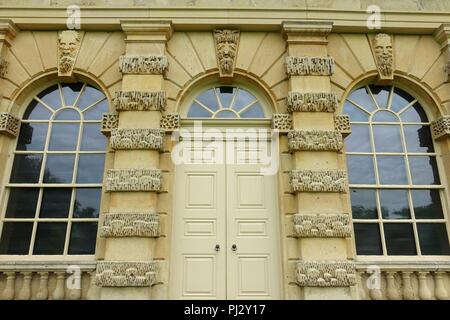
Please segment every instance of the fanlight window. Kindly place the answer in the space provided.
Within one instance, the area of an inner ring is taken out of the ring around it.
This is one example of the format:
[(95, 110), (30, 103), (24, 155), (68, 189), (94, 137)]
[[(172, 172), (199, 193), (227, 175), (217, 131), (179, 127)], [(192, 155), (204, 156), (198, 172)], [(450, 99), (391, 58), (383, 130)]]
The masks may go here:
[(23, 117), (9, 181), (6, 192), (7, 205), (3, 214), (0, 244), (0, 254), (25, 255), (79, 255), (94, 254), (95, 248), (104, 166), (106, 139), (101, 133), (101, 120), (103, 112), (108, 112), (108, 102), (104, 94), (93, 86), (83, 83), (66, 84), (60, 83), (45, 90), (33, 98)]
[(229, 118), (240, 119), (245, 118), (249, 119), (254, 118), (263, 118), (265, 117), (263, 108), (259, 100), (255, 96), (245, 89), (241, 87), (225, 86), (221, 86), (219, 87), (211, 88), (205, 91), (196, 97), (191, 105), (187, 114), (188, 118)]
[(429, 120), (417, 99), (399, 88), (390, 86), (366, 86), (353, 91), (345, 101), (343, 112), (350, 116), (352, 132), (345, 141), (356, 246), (358, 255), (450, 255), (450, 250), (444, 208), (444, 187), (439, 175), (435, 150), (430, 131)]

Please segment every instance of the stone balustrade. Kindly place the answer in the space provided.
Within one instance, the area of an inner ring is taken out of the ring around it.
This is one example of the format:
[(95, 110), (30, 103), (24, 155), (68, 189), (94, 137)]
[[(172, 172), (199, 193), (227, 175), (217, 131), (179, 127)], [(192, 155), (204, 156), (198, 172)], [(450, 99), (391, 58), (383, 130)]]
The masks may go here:
[(357, 263), (357, 268), (358, 295), (360, 300), (450, 300), (450, 262), (446, 262), (422, 263), (397, 263), (381, 264), (376, 262), (372, 263)]
[(36, 262), (23, 263), (21, 262), (12, 262), (0, 263), (0, 300), (73, 300), (98, 299), (99, 295), (99, 290), (95, 285), (95, 276), (96, 262), (66, 262), (62, 263), (46, 262)]

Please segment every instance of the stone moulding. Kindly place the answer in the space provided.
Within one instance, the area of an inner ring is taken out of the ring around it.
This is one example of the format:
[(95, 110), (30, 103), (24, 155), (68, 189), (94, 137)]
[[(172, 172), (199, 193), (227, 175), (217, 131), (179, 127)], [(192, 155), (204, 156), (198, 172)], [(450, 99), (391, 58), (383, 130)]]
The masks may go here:
[(160, 215), (153, 211), (143, 212), (115, 212), (105, 213), (102, 222), (100, 229), (100, 237), (106, 238), (115, 237), (159, 237), (160, 233)]
[(96, 285), (100, 287), (150, 287), (156, 283), (157, 275), (157, 263), (153, 261), (149, 262), (123, 262), (101, 261), (97, 263), (97, 267), (95, 281)]
[(8, 68), (9, 62), (2, 58), (0, 58), (0, 78), (4, 78), (6, 76)]
[(104, 113), (102, 117), (102, 125), (101, 132), (106, 136), (110, 136), (112, 130), (118, 127), (118, 114), (116, 113)]
[(356, 268), (354, 262), (343, 260), (345, 261), (300, 261), (297, 266), (297, 281), (300, 286), (305, 287), (348, 287), (356, 284)]
[(441, 138), (450, 136), (450, 116), (445, 116), (436, 120), (431, 123), (431, 129), (433, 137), (436, 140), (441, 139)]
[(119, 69), (121, 73), (128, 74), (162, 74), (167, 71), (168, 67), (168, 58), (164, 55), (124, 55), (119, 57)]
[(343, 170), (293, 170), (289, 172), (289, 182), (292, 192), (346, 192), (347, 184), (346, 172)]
[(214, 39), (216, 55), (219, 71), (220, 77), (233, 77), (237, 53), (239, 44), (240, 34), (239, 30), (232, 30), (225, 29), (221, 30), (214, 30)]
[(160, 122), (160, 126), (161, 128), (166, 130), (167, 131), (171, 131), (176, 130), (180, 128), (180, 121), (181, 123), (180, 115), (177, 113), (168, 113), (170, 114), (163, 115)]
[(20, 126), (20, 120), (17, 118), (5, 112), (1, 112), (0, 115), (0, 134), (4, 134), (8, 135), (12, 137), (16, 137), (18, 135)]
[(335, 237), (351, 237), (352, 232), (351, 229), (349, 214), (296, 214), (293, 216), (294, 228), (294, 234), (298, 237), (323, 237), (328, 238)]
[(341, 133), (336, 131), (307, 130), (291, 130), (288, 134), (288, 144), (290, 151), (338, 151), (342, 149), (343, 145), (343, 141)]
[(118, 150), (163, 150), (163, 140), (165, 133), (165, 131), (161, 129), (113, 129), (111, 133), (111, 140), (110, 138), (111, 148)]
[(289, 92), (287, 98), (287, 108), (288, 112), (327, 112), (334, 113), (338, 105), (338, 101), (336, 93), (321, 92), (311, 93)]
[(288, 56), (285, 61), (286, 73), (290, 76), (320, 75), (323, 76), (331, 76), (334, 72), (334, 59), (331, 57), (315, 57), (303, 56), (305, 57)]
[(117, 91), (114, 100), (113, 98), (113, 103), (117, 111), (161, 111), (165, 110), (166, 102), (166, 96), (164, 91)]
[(287, 132), (292, 129), (293, 126), (292, 121), (292, 117), (290, 114), (286, 114), (276, 113), (277, 114), (273, 114), (272, 123), (272, 128), (284, 133)]
[(335, 129), (342, 134), (343, 137), (345, 137), (351, 134), (351, 128), (350, 119), (348, 115), (337, 115), (334, 117), (334, 121)]
[(58, 33), (58, 76), (71, 76), (73, 71), (81, 44), (81, 37), (80, 33), (74, 30), (65, 30)]
[(106, 173), (105, 186), (106, 184), (106, 191), (110, 192), (115, 191), (160, 191), (161, 187), (161, 180), (162, 178), (161, 171), (156, 169), (108, 169)]

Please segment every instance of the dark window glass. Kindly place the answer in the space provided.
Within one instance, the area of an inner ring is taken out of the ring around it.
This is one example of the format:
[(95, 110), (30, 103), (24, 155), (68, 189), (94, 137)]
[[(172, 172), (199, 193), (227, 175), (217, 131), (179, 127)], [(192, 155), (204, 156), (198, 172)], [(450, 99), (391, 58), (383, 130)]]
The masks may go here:
[(377, 219), (377, 214), (376, 197), (375, 190), (371, 189), (351, 189), (351, 195), (352, 213), (354, 219)]
[(439, 191), (431, 189), (433, 190), (412, 190), (412, 199), (414, 207), (414, 211), (416, 219), (442, 219), (443, 215), (442, 206)]
[(403, 150), (400, 133), (400, 125), (373, 125), (373, 130), (375, 149), (376, 152), (403, 152)]
[(357, 254), (362, 255), (382, 255), (382, 250), (379, 226), (378, 224), (359, 223), (355, 223), (354, 226), (355, 238)]
[(347, 155), (347, 163), (349, 175), (349, 183), (354, 184), (375, 184), (375, 176), (374, 171), (373, 160), (372, 156), (360, 155)]
[(9, 196), (8, 203), (5, 216), (8, 218), (35, 218), (36, 209), (39, 193), (39, 188), (11, 188), (9, 191)]
[(404, 125), (403, 127), (404, 131), (407, 149), (408, 152), (434, 152), (433, 142), (429, 126), (415, 125)]
[(95, 249), (97, 230), (97, 222), (85, 222), (83, 223), (73, 223), (71, 227), (71, 232), (69, 246), (69, 254), (95, 254)]
[(77, 178), (77, 183), (102, 183), (103, 177), (105, 154), (81, 154), (79, 158)]
[(42, 155), (38, 154), (15, 154), (14, 161), (10, 179), (10, 183), (38, 183), (42, 161)]
[(371, 147), (369, 131), (369, 125), (360, 125), (354, 124), (356, 125), (352, 125), (352, 132), (345, 140), (345, 146), (347, 152), (371, 152)]
[(54, 151), (67, 151), (76, 150), (76, 147), (78, 139), (78, 134), (80, 125), (77, 123), (53, 123), (51, 132), (51, 136), (49, 146), (49, 150)]
[(99, 90), (90, 85), (87, 85), (84, 90), (78, 101), (77, 106), (82, 110), (105, 98), (105, 95)]
[(44, 183), (71, 183), (73, 174), (75, 155), (69, 154), (48, 154), (46, 164), (44, 175)]
[(91, 107), (83, 112), (84, 119), (87, 120), (102, 120), (103, 113), (105, 113), (109, 112), (109, 108), (108, 101), (104, 100)]
[(408, 194), (407, 190), (393, 190), (390, 189), (386, 190), (379, 190), (380, 198), (380, 206), (383, 218), (386, 219), (408, 219), (411, 217), (409, 208), (408, 199)]
[(409, 156), (409, 161), (412, 180), (412, 183), (416, 185), (427, 185), (440, 184), (440, 180), (438, 172), (436, 160), (434, 156)]
[(367, 91), (365, 87), (361, 88), (353, 91), (347, 99), (353, 102), (354, 102), (369, 112), (375, 111), (376, 107), (373, 101), (373, 100)]
[(101, 193), (101, 188), (76, 188), (76, 196), (74, 204), (74, 208), (73, 217), (76, 218), (99, 218), (100, 205)]
[(48, 124), (44, 123), (23, 123), (22, 122), (17, 145), (17, 150), (28, 151), (40, 151), (44, 150), (48, 128)]
[(375, 99), (379, 108), (387, 108), (388, 100), (388, 99), (390, 92), (391, 87), (387, 86), (375, 86), (371, 85), (370, 88), (371, 92)]
[(59, 92), (58, 85), (54, 85), (43, 91), (38, 95), (38, 99), (39, 98), (52, 109), (56, 110), (61, 107), (61, 97)]
[(80, 120), (80, 116), (79, 112), (73, 109), (64, 109), (62, 110), (57, 112), (56, 116), (55, 116), (54, 120)]
[(59, 255), (63, 254), (64, 250), (65, 238), (66, 235), (67, 223), (45, 222), (38, 223), (36, 237), (34, 247), (33, 254), (40, 255)]
[(405, 164), (404, 157), (402, 156), (377, 156), (377, 160), (379, 175), (380, 183), (388, 185), (390, 184), (397, 185), (402, 185), (407, 184), (407, 180)]
[(87, 151), (101, 151), (105, 149), (107, 140), (105, 136), (101, 132), (101, 125), (96, 123), (85, 123), (83, 126), (83, 132), (81, 145), (80, 150)]
[(445, 224), (441, 223), (419, 223), (417, 226), (418, 229), (420, 246), (422, 255), (450, 255), (450, 249), (448, 236)]
[(0, 254), (19, 255), (24, 255), (28, 254), (33, 226), (33, 222), (4, 222), (0, 241)]
[(232, 87), (219, 87), (218, 89), (219, 93), (219, 97), (223, 108), (229, 108), (231, 105), (232, 99), (235, 93), (236, 88)]
[(47, 188), (43, 190), (43, 195), (40, 213), (40, 218), (67, 218), (69, 215), (70, 205), (72, 192), (72, 188)]
[(24, 114), (23, 119), (26, 120), (48, 120), (51, 118), (52, 112), (47, 108), (36, 100), (32, 100)]
[(369, 114), (360, 109), (348, 101), (345, 101), (343, 111), (343, 113), (349, 115), (351, 121), (358, 122), (367, 122), (369, 118)]
[(408, 105), (408, 104), (414, 100), (414, 98), (410, 95), (404, 91), (400, 89), (395, 87), (393, 97), (392, 96), (391, 108), (394, 112), (398, 112)]
[(428, 119), (423, 109), (420, 104), (417, 102), (412, 105), (412, 106), (408, 107), (405, 111), (401, 113), (400, 118), (405, 122), (428, 122)]
[(83, 83), (74, 83), (72, 84), (62, 84), (62, 91), (64, 99), (65, 105), (68, 106), (73, 106), (83, 86)]
[(384, 223), (384, 227), (386, 246), (388, 255), (417, 255), (412, 225), (408, 223)]
[(201, 94), (195, 99), (199, 101), (199, 102), (203, 104), (213, 111), (217, 111), (219, 108), (218, 102), (215, 94), (215, 90), (213, 89), (209, 89)]

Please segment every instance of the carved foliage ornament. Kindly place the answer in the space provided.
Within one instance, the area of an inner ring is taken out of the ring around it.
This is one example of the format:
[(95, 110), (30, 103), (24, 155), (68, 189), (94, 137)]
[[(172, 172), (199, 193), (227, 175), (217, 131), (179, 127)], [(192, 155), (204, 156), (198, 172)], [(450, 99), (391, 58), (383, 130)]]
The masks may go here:
[(20, 126), (20, 119), (16, 118), (8, 113), (4, 112), (0, 113), (0, 133), (2, 133), (15, 137), (18, 135)]
[(273, 114), (272, 124), (272, 128), (275, 129), (279, 130), (281, 132), (286, 132), (292, 129), (292, 118), (290, 114), (283, 114), (279, 113), (277, 114)]
[(306, 262), (302, 261), (298, 263), (297, 270), (297, 280), (299, 285), (305, 287), (348, 287), (356, 284), (356, 272), (355, 263), (348, 261), (316, 261)]
[(166, 56), (162, 55), (125, 55), (119, 57), (119, 69), (122, 73), (127, 74), (162, 74), (166, 72), (168, 68), (168, 60)]
[(334, 59), (330, 57), (307, 57), (309, 56), (302, 57), (288, 56), (285, 61), (286, 71), (289, 76), (319, 75), (326, 76), (331, 76), (334, 72)]
[(117, 91), (114, 100), (113, 98), (113, 103), (117, 111), (161, 111), (165, 109), (166, 103), (166, 96), (164, 91)]
[(346, 192), (347, 186), (347, 180), (345, 170), (294, 170), (289, 172), (289, 183), (293, 192)]
[(0, 78), (4, 78), (6, 75), (9, 63), (5, 59), (1, 58), (0, 59)]
[(157, 267), (156, 262), (98, 262), (95, 281), (97, 286), (104, 287), (150, 287), (156, 283)]
[(342, 149), (343, 145), (343, 141), (342, 136), (339, 132), (335, 131), (309, 130), (293, 130), (288, 133), (288, 144), (291, 151), (301, 150), (308, 151), (338, 151)]
[(431, 124), (431, 129), (434, 139), (439, 139), (448, 136), (450, 136), (450, 116), (444, 116), (435, 121), (434, 120)]
[(130, 212), (124, 211), (119, 213), (113, 212), (104, 215), (100, 229), (100, 236), (105, 238), (112, 237), (158, 237), (160, 234), (160, 216), (153, 211), (143, 212)]
[(381, 33), (376, 35), (373, 41), (373, 45), (375, 57), (380, 79), (393, 79), (393, 60), (394, 62), (393, 53), (393, 48), (391, 36), (385, 33)]
[(288, 112), (328, 112), (332, 113), (336, 110), (338, 103), (337, 95), (334, 93), (321, 92), (315, 93), (309, 93), (289, 92), (287, 98), (287, 102)]
[(238, 30), (229, 30), (226, 29), (222, 30), (214, 30), (214, 38), (215, 42), (216, 54), (219, 70), (220, 77), (231, 77), (233, 76), (236, 59), (238, 50), (240, 34)]
[(108, 169), (106, 173), (106, 177), (105, 181), (106, 187), (106, 191), (159, 191), (161, 188), (161, 170), (143, 169)]
[(113, 149), (118, 150), (140, 150), (163, 150), (163, 140), (165, 132), (161, 129), (113, 129), (111, 134), (111, 138), (110, 142)]
[(102, 119), (102, 126), (101, 131), (104, 135), (109, 136), (110, 136), (112, 130), (118, 127), (118, 114), (116, 113), (104, 113)]
[(58, 33), (58, 76), (71, 76), (76, 60), (80, 47), (80, 39), (81, 37), (78, 31), (72, 30), (65, 30)]
[(180, 115), (177, 113), (170, 113), (163, 116), (162, 117), (160, 123), (160, 127), (168, 131), (175, 130), (179, 129), (180, 125)]
[(350, 219), (348, 214), (295, 214), (293, 218), (295, 235), (299, 237), (351, 237), (351, 232)]

